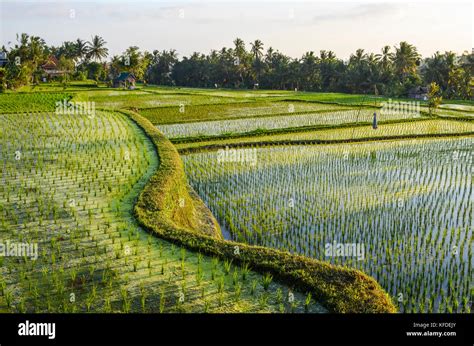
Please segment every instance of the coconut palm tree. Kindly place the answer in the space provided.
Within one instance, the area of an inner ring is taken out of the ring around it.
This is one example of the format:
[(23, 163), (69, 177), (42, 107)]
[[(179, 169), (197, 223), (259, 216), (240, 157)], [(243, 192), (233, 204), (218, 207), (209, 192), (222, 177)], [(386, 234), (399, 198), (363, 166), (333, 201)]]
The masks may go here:
[(244, 81), (244, 77), (247, 73), (247, 62), (248, 64), (247, 54), (244, 41), (239, 38), (237, 38), (233, 41), (234, 45), (234, 53), (237, 60), (234, 61), (235, 69), (236, 69), (236, 73), (239, 77), (238, 76), (238, 81), (236, 84), (237, 87), (241, 85)]
[(243, 40), (239, 38), (237, 38), (233, 41), (234, 45), (234, 50), (237, 56), (242, 60), (243, 55), (244, 56), (246, 52), (245, 48), (245, 44)]
[(355, 54), (351, 55), (350, 57), (350, 61), (356, 65), (361, 65), (365, 63), (366, 63), (367, 56), (364, 52), (364, 49), (357, 49)]
[(261, 58), (263, 54), (263, 43), (259, 40), (258, 39), (251, 43), (251, 52), (254, 58), (254, 68), (256, 80), (258, 82), (260, 78), (260, 75), (262, 67)]
[(393, 53), (390, 52), (391, 47), (387, 45), (382, 48), (381, 53), (382, 54), (376, 54), (375, 56), (381, 67), (384, 72), (389, 70), (390, 65), (393, 58)]
[(416, 73), (416, 69), (419, 62), (420, 56), (417, 51), (416, 47), (404, 41), (400, 43), (399, 47), (395, 47), (395, 53), (392, 58), (394, 65), (396, 74), (402, 78), (408, 75)]
[(263, 54), (263, 43), (259, 40), (258, 39), (251, 43), (251, 51), (254, 57), (254, 59), (259, 61), (261, 58)]
[(78, 38), (75, 43), (74, 45), (75, 47), (75, 56), (78, 61), (82, 61), (87, 55), (88, 51), (88, 47), (87, 42), (83, 41), (83, 40)]
[(94, 60), (100, 60), (108, 56), (108, 49), (105, 47), (106, 43), (103, 38), (97, 35), (95, 35), (90, 42), (87, 42), (88, 48), (87, 54), (88, 58), (90, 58)]

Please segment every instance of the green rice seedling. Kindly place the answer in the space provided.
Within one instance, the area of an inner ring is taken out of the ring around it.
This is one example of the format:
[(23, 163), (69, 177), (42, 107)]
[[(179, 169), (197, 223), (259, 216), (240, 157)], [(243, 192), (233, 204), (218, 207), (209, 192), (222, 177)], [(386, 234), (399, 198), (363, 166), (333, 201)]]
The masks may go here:
[(137, 258), (133, 263), (133, 271), (136, 272), (137, 272), (139, 263), (139, 261)]
[(261, 309), (266, 309), (268, 304), (268, 301), (269, 297), (267, 293), (262, 293), (259, 297), (258, 299), (259, 305)]
[(86, 299), (85, 301), (86, 311), (89, 312), (90, 312), (94, 301), (93, 297), (89, 295)]
[(218, 269), (217, 268), (219, 262), (218, 258), (213, 257), (212, 260), (212, 266), (214, 269)]
[(269, 273), (265, 273), (267, 274), (263, 275), (261, 284), (265, 291), (269, 291), (268, 290), (273, 279), (273, 276)]
[(10, 290), (6, 290), (4, 293), (4, 296), (6, 304), (8, 308), (11, 308), (11, 306), (13, 299), (13, 294)]
[(290, 307), (291, 313), (294, 313), (296, 310), (298, 306), (298, 302), (295, 300), (290, 303)]
[(104, 303), (104, 311), (105, 313), (109, 313), (112, 312), (111, 302), (110, 297), (106, 297)]
[(211, 270), (211, 279), (214, 281), (216, 278), (216, 268), (213, 267)]
[(146, 291), (142, 285), (140, 288), (141, 295), (140, 296), (140, 300), (142, 311), (143, 312), (145, 313), (146, 311), (146, 303), (147, 295)]
[(233, 276), (232, 281), (234, 286), (237, 285), (239, 277), (238, 271), (235, 269), (233, 273)]
[(256, 291), (258, 281), (257, 283), (257, 280), (253, 280), (251, 285), (251, 289), (250, 291), (251, 295), (254, 295)]
[[(0, 205), (0, 225), (5, 232), (0, 232), (0, 242), (18, 233), (16, 240), (31, 241), (50, 246), (41, 246), (39, 258), (36, 262), (23, 258), (16, 262), (1, 257), (3, 271), (0, 291), (4, 310), (8, 310), (4, 295), (22, 292), (17, 288), (28, 289), (28, 296), (24, 296), (27, 312), (41, 312), (130, 311), (135, 309), (133, 302), (137, 302), (137, 310), (150, 310), (151, 299), (145, 297), (146, 309), (142, 305), (142, 291), (130, 288), (145, 284), (167, 289), (183, 285), (188, 294), (183, 308), (192, 312), (202, 311), (203, 300), (207, 298), (211, 309), (220, 299), (224, 308), (226, 298), (235, 296), (238, 287), (245, 291), (251, 286), (237, 281), (238, 269), (234, 268), (230, 287), (226, 282), (224, 261), (197, 253), (197, 262), (185, 257), (185, 269), (176, 261), (182, 259), (183, 248), (151, 236), (133, 221), (133, 207), (138, 195), (160, 164), (153, 144), (138, 127), (123, 114), (99, 111), (93, 121), (86, 116), (69, 117), (51, 113), (36, 114), (32, 117), (25, 114), (1, 114), (0, 130), (6, 143), (21, 143), (24, 162), (6, 161), (0, 168), (4, 182), (0, 188), (0, 200), (8, 201)], [(232, 306), (237, 311), (248, 309), (253, 312), (260, 311), (253, 298), (241, 294), (239, 299), (245, 303)], [(192, 286), (185, 276), (191, 273), (203, 273), (199, 286)], [(120, 147), (130, 152), (132, 161), (119, 160)], [(221, 294), (212, 294), (213, 281), (204, 281), (212, 275), (216, 285), (222, 285)], [(162, 275), (159, 270), (153, 271), (155, 256), (160, 252)], [(3, 145), (0, 149), (0, 157), (11, 157), (11, 148)], [(140, 274), (140, 261), (147, 263), (148, 275)], [(68, 293), (77, 294), (77, 304), (70, 303)], [(121, 287), (130, 289), (126, 295), (122, 296)], [(243, 280), (251, 274), (244, 269)], [(9, 309), (18, 311), (18, 303)], [(17, 124), (14, 131), (10, 130), (11, 124)], [(165, 303), (160, 311), (167, 311)], [(227, 275), (233, 270), (230, 265)]]
[(281, 313), (285, 313), (285, 307), (283, 303), (280, 303), (278, 306), (278, 311)]
[(222, 307), (224, 304), (225, 299), (224, 292), (220, 292), (219, 295), (218, 302), (220, 307)]
[(6, 285), (7, 287), (6, 281), (5, 283), (4, 279), (0, 278), (0, 292), (2, 296), (5, 295)]
[(95, 265), (90, 265), (88, 268), (88, 272), (90, 277), (92, 277), (93, 276), (96, 269)]
[(463, 302), (464, 312), (466, 313), (470, 313), (471, 311), (471, 305), (467, 297), (465, 297), (463, 298)]
[(159, 304), (159, 312), (162, 313), (163, 313), (165, 309), (166, 299), (165, 295), (165, 291), (162, 289), (160, 293)]
[(224, 278), (222, 277), (218, 280), (217, 285), (218, 294), (219, 293), (223, 293), (224, 289)]
[(282, 288), (278, 288), (276, 292), (276, 300), (278, 304), (284, 303), (283, 302), (283, 293), (281, 289)]
[(204, 302), (204, 313), (208, 313), (210, 309), (211, 304), (209, 300), (206, 299)]
[[(243, 241), (255, 245), (271, 247), (314, 258), (359, 269), (374, 277), (391, 296), (396, 296), (396, 287), (403, 286), (405, 291), (409, 289), (415, 300), (414, 309), (429, 310), (428, 289), (438, 296), (442, 287), (446, 287), (454, 311), (462, 310), (461, 300), (469, 295), (466, 274), (473, 252), (469, 241), (471, 225), (469, 197), (472, 191), (472, 183), (468, 180), (470, 169), (469, 162), (473, 144), (469, 137), (448, 138), (441, 138), (350, 144), (335, 144), (320, 146), (281, 146), (256, 148), (257, 165), (230, 162), (220, 165), (212, 165), (217, 159), (218, 151), (207, 151), (183, 156), (186, 171), (191, 184), (230, 235), (230, 240)], [(408, 133), (441, 133), (470, 131), (474, 129), (459, 129), (451, 122), (424, 121), (387, 126), (387, 135), (404, 135)], [(326, 255), (325, 246), (333, 243), (365, 246), (364, 257)], [(321, 131), (328, 139), (351, 138), (351, 133), (339, 135), (336, 130)], [(313, 134), (301, 134), (302, 138), (319, 138)], [(429, 259), (425, 255), (429, 248), (433, 249)], [(381, 268), (388, 265), (393, 275)], [(432, 302), (433, 313), (440, 305)], [(295, 133), (282, 138), (294, 139)], [(453, 306), (456, 297), (457, 309)], [(453, 256), (453, 245), (457, 250)], [(449, 191), (449, 198), (443, 191)]]
[(242, 285), (239, 283), (238, 282), (235, 286), (235, 289), (234, 298), (237, 303), (240, 299), (242, 291)]
[(241, 266), (241, 270), (242, 280), (245, 281), (246, 281), (246, 279), (250, 271), (250, 268), (248, 263), (244, 263), (242, 267)]
[(202, 270), (198, 270), (196, 273), (196, 282), (198, 286), (201, 286), (202, 281), (203, 277), (203, 275)]
[(311, 303), (312, 299), (312, 297), (311, 292), (309, 292), (306, 297), (305, 300), (304, 307), (306, 312), (310, 311), (309, 310), (309, 307)]
[(232, 260), (228, 261), (230, 260), (224, 260), (224, 269), (225, 275), (228, 275), (230, 272), (231, 268)]
[(122, 310), (125, 314), (126, 313), (130, 312), (131, 304), (131, 299), (129, 294), (127, 290), (123, 288), (121, 289), (122, 305)]
[(20, 297), (22, 298), (19, 298), (18, 305), (18, 312), (21, 313), (26, 313), (27, 311), (24, 297)]

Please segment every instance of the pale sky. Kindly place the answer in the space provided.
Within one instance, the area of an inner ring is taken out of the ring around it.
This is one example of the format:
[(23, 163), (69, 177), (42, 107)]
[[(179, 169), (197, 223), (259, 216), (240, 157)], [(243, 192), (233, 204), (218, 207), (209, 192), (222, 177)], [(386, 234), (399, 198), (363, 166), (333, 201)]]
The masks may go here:
[(307, 51), (333, 50), (339, 58), (346, 59), (360, 47), (367, 52), (379, 52), (384, 45), (393, 46), (403, 40), (415, 45), (423, 56), (429, 56), (438, 51), (450, 50), (461, 53), (474, 47), (473, 1), (398, 1), (265, 1), (261, 0), (247, 1), (151, 1), (120, 1), (104, 0), (88, 1), (0, 0), (0, 45), (15, 45), (16, 34), (24, 32), (44, 38), (48, 44), (59, 45), (62, 41), (79, 39), (90, 40), (92, 35), (98, 34), (106, 40), (110, 55), (119, 54), (133, 44), (144, 50), (176, 49), (180, 57), (188, 55), (195, 51), (207, 53), (212, 49), (234, 46), (232, 42), (236, 37), (241, 37), (250, 49), (249, 42), (258, 38), (263, 41), (265, 50), (270, 46), (292, 57), (299, 57)]

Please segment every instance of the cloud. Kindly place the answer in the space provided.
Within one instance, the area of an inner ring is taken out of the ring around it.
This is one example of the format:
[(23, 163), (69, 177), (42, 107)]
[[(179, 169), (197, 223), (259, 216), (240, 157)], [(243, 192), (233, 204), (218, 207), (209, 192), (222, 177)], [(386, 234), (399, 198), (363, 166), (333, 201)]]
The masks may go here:
[(391, 3), (387, 3), (377, 4), (373, 3), (361, 4), (355, 7), (348, 8), (347, 3), (342, 6), (344, 8), (340, 11), (333, 11), (330, 13), (325, 14), (317, 15), (312, 18), (312, 22), (318, 24), (330, 21), (357, 20), (368, 19), (375, 18), (387, 15), (393, 15), (394, 13), (398, 13), (400, 8), (395, 4)]
[(150, 19), (177, 18), (179, 14), (179, 6), (160, 5), (147, 2), (119, 2), (115, 3), (85, 2), (46, 2), (42, 3), (34, 2), (23, 2), (6, 2), (2, 4), (4, 16), (3, 20), (60, 20), (65, 18), (69, 18), (70, 11), (74, 10), (77, 18), (95, 20), (101, 19), (106, 21), (111, 20), (135, 20)]

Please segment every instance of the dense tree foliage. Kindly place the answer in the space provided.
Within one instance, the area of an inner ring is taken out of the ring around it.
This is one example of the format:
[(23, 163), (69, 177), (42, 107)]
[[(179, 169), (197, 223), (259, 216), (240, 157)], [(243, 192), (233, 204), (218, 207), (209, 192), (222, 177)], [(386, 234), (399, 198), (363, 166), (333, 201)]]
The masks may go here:
[(131, 46), (121, 55), (111, 57), (110, 62), (102, 62), (109, 55), (105, 40), (97, 35), (87, 42), (80, 39), (65, 42), (59, 47), (49, 46), (39, 37), (22, 34), (17, 37), (17, 43), (11, 49), (1, 48), (7, 53), (10, 60), (6, 66), (3, 76), (7, 88), (16, 88), (22, 85), (39, 82), (41, 75), (41, 65), (50, 55), (54, 55), (65, 69), (72, 74), (73, 78), (109, 81), (122, 72), (132, 72), (138, 80), (153, 84), (213, 88), (255, 88), (315, 91), (336, 91), (354, 93), (373, 93), (376, 88), (379, 93), (390, 96), (406, 96), (409, 90), (417, 86), (426, 86), (433, 82), (439, 86), (441, 95), (446, 98), (468, 99), (472, 97), (472, 77), (474, 69), (474, 56), (466, 52), (461, 57), (452, 52), (437, 53), (423, 60), (415, 46), (403, 41), (393, 47), (385, 46), (376, 54), (365, 52), (362, 48), (355, 51), (346, 62), (336, 57), (335, 52), (322, 50), (317, 54), (313, 51), (306, 52), (301, 58), (292, 58), (271, 47), (265, 50), (262, 42), (257, 39), (247, 46), (242, 39), (236, 37), (231, 48), (224, 47), (206, 54), (196, 52), (187, 57), (179, 59), (175, 50), (141, 52), (137, 46)]

